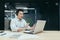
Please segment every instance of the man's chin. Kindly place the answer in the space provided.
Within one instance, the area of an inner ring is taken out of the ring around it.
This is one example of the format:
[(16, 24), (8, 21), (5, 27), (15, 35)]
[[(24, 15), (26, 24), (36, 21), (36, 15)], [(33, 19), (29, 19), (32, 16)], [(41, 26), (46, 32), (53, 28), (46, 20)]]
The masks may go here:
[(21, 19), (23, 18), (18, 18)]

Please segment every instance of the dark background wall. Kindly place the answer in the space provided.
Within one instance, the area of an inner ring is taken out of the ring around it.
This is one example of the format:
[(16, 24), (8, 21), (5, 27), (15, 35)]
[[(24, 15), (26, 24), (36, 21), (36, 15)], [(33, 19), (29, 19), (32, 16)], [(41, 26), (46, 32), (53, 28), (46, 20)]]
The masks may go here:
[(59, 13), (58, 8), (59, 10), (58, 5), (55, 4), (59, 2), (56, 0), (49, 1), (47, 0), (26, 0), (22, 1), (24, 0), (18, 0), (20, 1), (16, 0), (11, 1), (11, 0), (10, 1), (6, 0), (4, 1), (0, 1), (0, 29), (4, 29), (4, 5), (6, 2), (17, 3), (25, 3), (23, 2), (28, 3), (31, 5), (28, 7), (32, 7), (36, 8), (37, 12), (37, 19), (43, 20), (47, 20), (47, 21), (46, 25), (44, 29), (47, 30), (59, 30), (59, 24), (57, 23), (59, 23), (58, 19), (59, 21)]
[(60, 29), (60, 0), (59, 2), (59, 31)]
[(3, 30), (4, 28), (4, 4), (1, 0), (0, 2), (0, 29)]

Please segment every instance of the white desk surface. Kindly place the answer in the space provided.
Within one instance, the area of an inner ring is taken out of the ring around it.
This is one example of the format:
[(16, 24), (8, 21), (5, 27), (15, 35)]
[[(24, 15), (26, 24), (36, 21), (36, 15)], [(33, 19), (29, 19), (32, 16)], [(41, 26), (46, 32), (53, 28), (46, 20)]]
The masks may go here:
[[(30, 40), (60, 40), (60, 31), (45, 31), (37, 34), (34, 34), (40, 36), (41, 39), (27, 39)], [(9, 38), (3, 37), (0, 36), (0, 40), (18, 40), (14, 38)], [(14, 32), (13, 31), (13, 33), (14, 33)], [(27, 36), (27, 38), (28, 38), (28, 37)]]

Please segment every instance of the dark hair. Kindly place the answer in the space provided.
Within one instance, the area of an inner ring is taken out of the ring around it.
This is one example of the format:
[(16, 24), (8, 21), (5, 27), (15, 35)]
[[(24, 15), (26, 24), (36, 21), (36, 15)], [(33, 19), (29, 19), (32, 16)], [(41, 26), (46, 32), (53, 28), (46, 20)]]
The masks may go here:
[(23, 11), (22, 9), (18, 9), (16, 12), (16, 14), (17, 16), (19, 11), (20, 11), (24, 12)]

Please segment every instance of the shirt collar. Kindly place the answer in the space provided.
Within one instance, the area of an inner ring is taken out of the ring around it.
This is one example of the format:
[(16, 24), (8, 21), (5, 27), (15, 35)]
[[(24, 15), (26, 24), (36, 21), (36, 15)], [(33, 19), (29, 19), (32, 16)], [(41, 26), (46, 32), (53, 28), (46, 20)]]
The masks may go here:
[(16, 20), (21, 21), (22, 19), (21, 20), (16, 17)]

